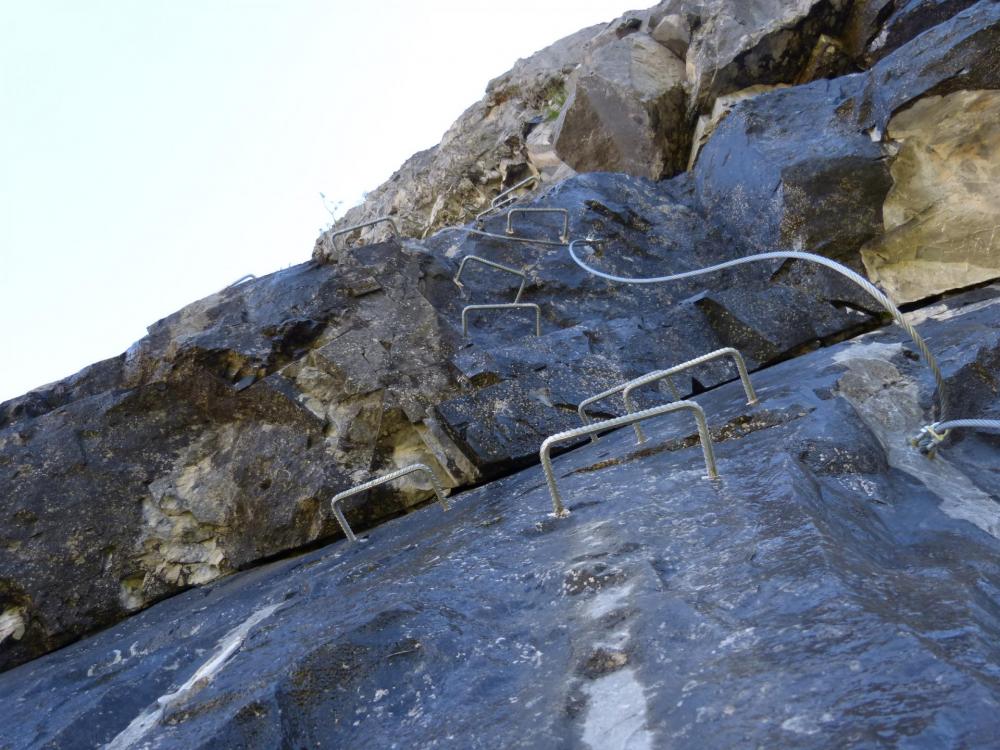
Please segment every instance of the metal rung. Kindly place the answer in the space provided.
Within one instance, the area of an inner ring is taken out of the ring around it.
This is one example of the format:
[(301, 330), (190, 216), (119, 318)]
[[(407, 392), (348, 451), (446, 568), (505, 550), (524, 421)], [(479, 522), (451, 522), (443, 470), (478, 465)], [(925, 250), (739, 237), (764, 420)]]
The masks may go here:
[(542, 443), (539, 454), (553, 504), (553, 514), (557, 517), (565, 517), (570, 513), (565, 509), (557, 486), (549, 453), (553, 445), (560, 442), (634, 424), (647, 419), (680, 410), (691, 410), (694, 414), (700, 438), (708, 479), (717, 479), (718, 475), (712, 443), (702, 407), (695, 402), (685, 400), (671, 403), (623, 416), (602, 421), (552, 435)]
[(387, 223), (391, 226), (393, 233), (396, 237), (400, 236), (399, 230), (394, 220), (388, 216), (384, 216), (337, 231), (330, 235), (331, 244), (339, 236), (351, 233), (356, 230), (382, 223)]
[(331, 508), (334, 515), (349, 541), (354, 542), (358, 541), (338, 504), (346, 498), (360, 493), (379, 485), (384, 484), (412, 473), (419, 472), (425, 473), (429, 476), (439, 503), (447, 511), (449, 507), (445, 498), (445, 493), (432, 469), (423, 464), (413, 464), (335, 495), (331, 501)]
[(525, 272), (473, 255), (466, 255), (461, 261), (457, 272), (454, 281), (459, 287), (463, 286), (459, 280), (465, 267), (469, 261), (475, 261), (487, 266), (501, 270), (517, 276), (521, 278), (520, 286), (515, 296), (514, 303), (519, 303), (522, 294), (527, 281), (527, 276)]
[[(582, 401), (578, 406), (578, 413), (583, 424), (586, 425), (590, 423), (590, 418), (586, 411), (587, 407), (597, 402), (623, 391), (632, 381), (627, 381), (588, 398)], [(667, 381), (675, 400), (679, 400), (681, 398), (672, 381), (667, 377)], [(591, 435), (591, 442), (597, 442), (597, 435)]]
[(513, 217), (516, 213), (529, 214), (559, 214), (563, 216), (563, 229), (560, 238), (562, 243), (568, 242), (569, 236), (569, 213), (567, 209), (561, 208), (514, 208), (509, 210), (507, 216), (506, 233), (513, 236), (514, 232), (512, 224)]
[[(627, 413), (633, 413), (633, 404), (631, 398), (632, 391), (638, 387), (655, 382), (694, 367), (725, 356), (731, 356), (735, 362), (748, 400), (747, 404), (752, 406), (757, 404), (758, 400), (747, 371), (743, 357), (735, 348), (725, 347), (685, 362), (663, 371), (651, 373), (630, 382), (623, 390), (623, 397)], [(637, 442), (644, 442), (645, 438), (640, 425), (634, 424)]]
[(540, 178), (536, 175), (531, 175), (495, 196), (491, 201), (490, 207), (480, 213), (476, 217), (476, 223), (479, 224), (483, 218), (516, 200), (517, 196), (513, 196), (513, 192), (533, 182), (537, 183)]
[[(578, 405), (578, 413), (583, 424), (588, 424), (590, 420), (585, 408), (596, 402), (620, 392), (624, 393), (626, 413), (633, 413), (633, 407), (630, 396), (634, 388), (663, 379), (667, 381), (674, 399), (679, 399), (680, 395), (671, 380), (671, 376), (696, 366), (727, 355), (734, 357), (748, 400), (748, 405), (756, 405), (758, 401), (747, 371), (743, 357), (736, 349), (726, 347), (687, 361), (666, 370), (655, 371), (616, 386), (584, 400)], [(637, 440), (641, 443), (645, 439), (640, 427), (636, 425)], [(596, 435), (592, 437), (592, 442), (597, 442)]]
[(254, 274), (246, 274), (224, 288), (222, 291), (225, 291), (236, 287), (246, 282), (253, 280), (257, 278)]
[(465, 307), (462, 311), (462, 321), (463, 335), (468, 336), (468, 324), (467, 315), (469, 311), (486, 310), (529, 309), (534, 309), (536, 321), (536, 336), (541, 336), (541, 320), (540, 307), (534, 303), (509, 303), (505, 304), (493, 304), (471, 305)]
[(450, 231), (459, 231), (474, 235), (496, 239), (509, 242), (519, 242), (528, 244), (543, 245), (561, 247), (566, 247), (568, 243), (561, 241), (556, 241), (503, 235), (463, 226), (456, 226), (454, 227), (446, 227), (440, 230), (441, 232)]

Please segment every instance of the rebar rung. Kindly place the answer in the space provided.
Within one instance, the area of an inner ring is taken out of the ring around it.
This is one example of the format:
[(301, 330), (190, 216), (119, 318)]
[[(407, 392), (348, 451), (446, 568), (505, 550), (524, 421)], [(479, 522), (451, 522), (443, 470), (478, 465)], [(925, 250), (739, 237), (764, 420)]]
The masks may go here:
[(689, 410), (693, 412), (696, 420), (708, 478), (717, 480), (718, 476), (713, 448), (704, 413), (700, 405), (693, 401), (683, 400), (626, 415), (594, 423), (552, 435), (542, 443), (539, 453), (540, 459), (553, 503), (553, 514), (557, 517), (566, 517), (568, 513), (564, 506), (556, 483), (550, 456), (550, 451), (553, 445), (560, 442), (634, 424), (644, 420), (679, 410)]
[(441, 486), (434, 471), (429, 467), (423, 464), (414, 464), (369, 481), (335, 495), (331, 501), (331, 509), (348, 540), (357, 543), (357, 539), (350, 527), (339, 505), (344, 499), (410, 474), (418, 472), (427, 474), (430, 479), (437, 498), (445, 511), (449, 510), (444, 491)]
[(393, 233), (396, 237), (400, 236), (399, 230), (393, 218), (388, 216), (378, 217), (378, 218), (339, 230), (330, 235), (330, 240), (332, 244), (336, 238), (343, 235), (349, 234), (354, 231), (381, 223), (387, 223), (391, 226)]
[[(724, 347), (667, 369), (655, 371), (623, 383), (586, 399), (579, 404), (578, 413), (583, 424), (588, 424), (590, 420), (585, 409), (594, 403), (622, 391), (627, 414), (634, 412), (630, 396), (633, 389), (662, 379), (667, 381), (674, 399), (679, 399), (680, 396), (670, 377), (691, 368), (725, 356), (732, 356), (736, 364), (748, 401), (748, 405), (756, 405), (758, 401), (743, 358), (739, 351), (731, 347)], [(645, 439), (640, 426), (635, 424), (637, 439), (640, 443)], [(592, 443), (597, 441), (596, 436), (592, 436)]]
[(234, 288), (244, 283), (252, 280), (256, 280), (257, 277), (253, 274), (246, 274), (224, 288), (222, 291), (226, 291), (230, 289)]
[[(734, 360), (747, 397), (747, 404), (751, 406), (758, 404), (758, 400), (749, 376), (744, 359), (738, 350), (731, 347), (724, 347), (662, 371), (650, 373), (634, 380), (627, 384), (623, 390), (623, 398), (627, 414), (634, 411), (631, 394), (634, 389), (664, 379), (669, 380), (670, 376), (723, 357), (731, 356)], [(638, 442), (645, 442), (645, 437), (639, 424), (635, 424), (634, 428)]]
[(535, 312), (535, 320), (536, 336), (541, 336), (541, 316), (539, 304), (531, 303), (506, 303), (502, 304), (492, 304), (470, 305), (462, 309), (462, 323), (463, 335), (468, 336), (468, 321), (467, 316), (470, 311), (491, 310), (524, 309), (533, 309)]
[(568, 242), (569, 232), (569, 213), (567, 209), (563, 208), (513, 208), (508, 211), (507, 216), (506, 233), (513, 236), (514, 232), (512, 222), (513, 216), (518, 213), (525, 214), (558, 214), (563, 216), (563, 229), (559, 239), (563, 242)]
[(461, 261), (457, 272), (454, 281), (459, 287), (462, 287), (460, 280), (463, 271), (466, 265), (470, 261), (474, 261), (490, 267), (495, 268), (520, 277), (521, 281), (520, 285), (513, 302), (518, 304), (527, 282), (527, 276), (525, 272), (473, 255), (466, 255)]
[(531, 175), (501, 192), (491, 200), (490, 206), (476, 216), (477, 225), (483, 218), (517, 199), (512, 193), (532, 182), (538, 183), (539, 178), (537, 175)]

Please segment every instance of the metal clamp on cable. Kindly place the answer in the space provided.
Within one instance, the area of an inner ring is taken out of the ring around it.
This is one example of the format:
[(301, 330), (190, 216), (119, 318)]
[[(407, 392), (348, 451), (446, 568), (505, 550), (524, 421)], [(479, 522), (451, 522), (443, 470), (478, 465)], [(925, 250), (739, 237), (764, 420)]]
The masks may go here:
[(950, 433), (950, 429), (942, 432), (938, 431), (940, 423), (932, 423), (921, 428), (920, 432), (910, 441), (912, 445), (918, 449), (923, 454), (932, 457), (935, 453), (938, 445), (944, 441)]
[(947, 438), (953, 429), (962, 428), (977, 430), (1000, 431), (1000, 420), (984, 419), (955, 419), (953, 420), (935, 422), (922, 428), (920, 432), (910, 441), (913, 446), (918, 448), (923, 454), (933, 457), (937, 447)]

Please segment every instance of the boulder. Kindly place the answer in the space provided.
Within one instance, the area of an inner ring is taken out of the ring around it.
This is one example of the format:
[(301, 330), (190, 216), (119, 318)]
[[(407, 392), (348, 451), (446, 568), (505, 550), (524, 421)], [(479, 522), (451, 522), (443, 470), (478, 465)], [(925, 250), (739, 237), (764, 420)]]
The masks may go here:
[(692, 142), (692, 146), (687, 169), (692, 170), (701, 149), (708, 141), (717, 126), (729, 113), (736, 104), (764, 93), (787, 87), (784, 83), (777, 85), (763, 85), (753, 86), (716, 98), (710, 114), (699, 116), (696, 124)]
[(688, 20), (680, 14), (672, 13), (662, 18), (652, 31), (651, 36), (658, 42), (666, 47), (680, 59), (685, 59), (691, 41), (691, 30)]
[(885, 234), (867, 243), (861, 253), (870, 278), (879, 283), (897, 303), (908, 303), (1000, 276), (1000, 233), (997, 209), (1000, 204), (1000, 90), (964, 91), (924, 98), (890, 120), (886, 136), (900, 146), (891, 168), (893, 183), (883, 205)]
[(569, 97), (555, 125), (554, 146), (559, 157), (576, 171), (614, 171), (657, 179), (683, 170), (685, 156), (690, 147), (686, 121), (685, 71), (681, 60), (647, 34), (634, 33), (604, 45), (591, 52), (571, 79)]

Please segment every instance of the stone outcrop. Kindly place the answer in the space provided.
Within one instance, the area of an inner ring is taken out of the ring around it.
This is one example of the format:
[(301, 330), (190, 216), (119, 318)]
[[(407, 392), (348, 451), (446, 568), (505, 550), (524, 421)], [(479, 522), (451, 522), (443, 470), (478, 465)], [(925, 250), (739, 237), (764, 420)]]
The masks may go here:
[[(753, 366), (781, 359), (805, 346), (875, 323), (869, 300), (829, 279), (803, 277), (795, 267), (761, 267), (703, 283), (620, 290), (583, 273), (560, 247), (505, 242), (455, 231), (424, 241), (363, 246), (339, 253), (338, 263), (307, 264), (215, 294), (150, 327), (150, 334), (126, 353), (62, 382), (0, 406), (0, 492), (14, 500), (0, 515), (0, 608), (11, 632), (0, 644), (0, 666), (10, 666), (119, 619), (166, 595), (337, 533), (327, 505), (332, 493), (418, 460), (433, 467), (447, 487), (466, 486), (532, 461), (547, 434), (577, 425), (575, 406), (584, 398), (630, 377), (728, 345), (740, 348)], [(604, 264), (636, 275), (653, 275), (667, 266), (698, 267), (747, 252), (741, 241), (720, 231), (699, 212), (687, 177), (663, 184), (622, 175), (580, 175), (541, 195), (536, 205), (569, 209), (573, 236), (599, 235), (611, 241)], [(466, 269), (461, 290), (452, 281), (460, 257), (469, 253), (526, 270), (530, 279), (523, 300), (541, 305), (543, 335), (537, 339), (524, 316), (485, 312), (470, 318), (468, 339), (460, 333), (463, 306), (513, 299), (517, 278), (479, 266)], [(359, 498), (346, 510), (360, 529), (427, 499), (429, 485), (410, 482)], [(718, 362), (677, 381), (685, 393), (712, 386), (734, 375), (732, 367)], [(545, 237), (560, 230), (551, 216), (527, 215), (516, 225), (521, 236)], [(503, 216), (487, 219), (485, 229), (502, 234)]]
[[(456, 491), (509, 474), (535, 461), (541, 440), (576, 423), (580, 400), (617, 382), (728, 345), (741, 350), (752, 368), (767, 367), (880, 325), (881, 310), (845, 281), (792, 262), (747, 266), (708, 278), (656, 286), (613, 286), (582, 271), (555, 241), (560, 228), (555, 216), (518, 216), (517, 235), (551, 244), (505, 242), (503, 215), (486, 216), (480, 227), (495, 237), (442, 227), (468, 222), (502, 189), (535, 174), (541, 183), (519, 206), (568, 210), (571, 236), (605, 241), (578, 249), (604, 270), (638, 278), (692, 269), (778, 247), (819, 251), (866, 270), (899, 301), (913, 301), (996, 277), (1000, 3), (906, 2), (671, 0), (566, 38), (501, 75), (434, 148), (416, 155), (338, 226), (389, 213), (412, 239), (377, 243), (384, 226), (334, 244), (329, 232), (317, 241), (315, 261), (214, 294), (151, 326), (148, 335), (128, 352), (0, 406), (0, 562), (0, 669), (9, 668), (129, 616), (163, 598), (338, 534), (327, 508), (331, 494), (376, 475), (420, 460)], [(347, 515), (359, 530), (414, 509), (430, 496), (428, 485), (412, 477), (349, 503)], [(462, 335), (463, 307), (512, 300), (519, 281), (490, 268), (469, 266), (460, 289), (451, 281), (461, 258), (470, 253), (526, 271), (524, 300), (541, 306), (541, 337), (519, 313), (477, 312)], [(853, 365), (830, 423), (848, 405), (857, 412), (888, 411), (879, 383), (895, 383), (908, 363)], [(965, 362), (957, 401), (993, 414), (995, 352)], [(863, 417), (845, 432), (882, 449), (888, 464), (934, 486), (909, 456), (884, 447), (890, 428)], [(700, 394), (733, 378), (734, 368), (719, 361), (676, 380), (682, 394)], [(799, 460), (824, 477), (844, 446), (813, 433)], [(580, 667), (582, 675), (615, 674), (632, 659), (627, 649), (605, 648)], [(723, 435), (778, 428), (788, 415), (772, 414), (756, 427), (748, 415), (735, 415)], [(912, 427), (928, 399), (910, 382), (900, 419)], [(667, 397), (651, 388), (638, 401), (650, 407)], [(959, 518), (976, 523), (982, 516), (962, 505)], [(787, 407), (824, 409), (803, 396)], [(618, 413), (607, 402), (592, 409), (596, 417)], [(582, 686), (567, 705), (596, 695)]]
[(811, 249), (856, 263), (858, 249), (883, 232), (883, 203), (893, 185), (890, 165), (896, 147), (883, 138), (892, 116), (924, 97), (964, 90), (1000, 88), (1000, 71), (994, 54), (1000, 43), (1000, 4), (986, 0), (922, 34), (863, 73), (767, 93), (741, 103), (720, 123), (699, 156), (694, 171), (703, 208), (759, 248), (788, 247)]
[[(960, 432), (932, 460), (911, 449), (906, 440), (928, 415), (933, 382), (902, 332), (890, 328), (754, 373), (761, 404), (748, 408), (738, 382), (698, 396), (715, 437), (721, 480), (707, 482), (692, 422), (675, 414), (647, 422), (648, 443), (639, 447), (629, 429), (554, 459), (557, 479), (572, 514), (553, 520), (548, 490), (537, 465), (453, 498), (450, 512), (433, 505), (377, 528), (364, 545), (341, 543), (231, 577), (160, 603), (113, 629), (0, 675), (0, 746), (11, 750), (93, 748), (451, 747), (474, 748), (584, 747), (888, 747), (987, 748), (995, 745), (1000, 581), (1000, 440), (982, 433)], [(975, 413), (1000, 414), (996, 364), (1000, 356), (1000, 289), (993, 287), (953, 299), (912, 319), (940, 353), (947, 386)]]
[(621, 40), (601, 45), (587, 56), (573, 75), (569, 85), (572, 92), (557, 121), (554, 145), (558, 156), (576, 171), (615, 171), (656, 179), (682, 171), (689, 146), (689, 137), (686, 123), (685, 66), (679, 57), (648, 34), (634, 33)]
[[(491, 199), (501, 191), (541, 171), (532, 164), (527, 151), (527, 139), (534, 127), (556, 118), (566, 96), (566, 79), (583, 57), (586, 46), (602, 27), (590, 27), (565, 38), (529, 57), (518, 61), (512, 69), (489, 83), (484, 98), (465, 111), (443, 136), (439, 144), (414, 155), (385, 183), (367, 194), (364, 204), (351, 209), (333, 226), (334, 231), (379, 216), (394, 216), (405, 236), (424, 237), (441, 227), (468, 222), (489, 205)], [(361, 233), (364, 241), (382, 240), (389, 236), (385, 225)], [(324, 256), (329, 249), (322, 236), (317, 243), (315, 257)]]
[(911, 302), (1000, 276), (1000, 125), (1000, 91), (959, 91), (942, 97), (926, 97), (894, 117), (889, 124), (886, 137), (899, 148), (891, 167), (893, 185), (883, 204), (884, 234), (868, 243), (861, 252), (869, 276), (881, 285), (894, 300), (900, 303)]
[(770, 0), (749, 3), (741, 0), (706, 0), (689, 4), (676, 2), (675, 7), (687, 8), (696, 15), (696, 27), (687, 56), (688, 75), (696, 108), (703, 111), (709, 109), (717, 96), (759, 84), (775, 84), (795, 81), (810, 58), (822, 33), (837, 35), (846, 20), (849, 3), (845, 0)]
[[(369, 193), (363, 205), (353, 208), (333, 227), (334, 231), (380, 216), (393, 215), (406, 236), (426, 237), (442, 227), (464, 223), (486, 208), (497, 193), (533, 174), (546, 183), (570, 176), (573, 171), (617, 171), (654, 178), (669, 177), (683, 170), (687, 163), (697, 114), (710, 112), (716, 97), (759, 84), (790, 83), (841, 74), (854, 66), (836, 39), (845, 22), (847, 0), (797, 0), (793, 3), (774, 0), (750, 5), (736, 0), (666, 1), (643, 11), (632, 11), (607, 24), (583, 30), (523, 60), (488, 85), (486, 96), (457, 119), (437, 146), (414, 155), (386, 183)], [(360, 231), (359, 238), (368, 241), (388, 238), (385, 226)], [(314, 255), (319, 260), (331, 250), (325, 235), (319, 239)]]

